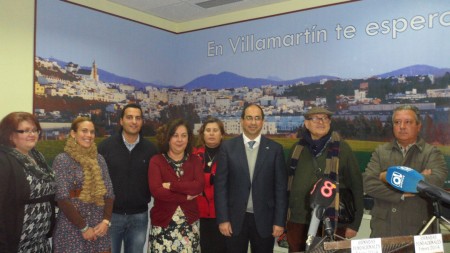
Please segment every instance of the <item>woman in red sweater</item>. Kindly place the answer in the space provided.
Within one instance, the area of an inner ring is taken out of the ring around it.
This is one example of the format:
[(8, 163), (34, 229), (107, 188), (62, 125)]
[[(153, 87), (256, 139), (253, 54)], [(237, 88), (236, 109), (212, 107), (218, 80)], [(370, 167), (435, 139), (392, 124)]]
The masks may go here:
[(154, 198), (154, 205), (150, 212), (152, 226), (149, 237), (149, 252), (157, 253), (160, 252), (200, 252), (199, 214), (197, 204), (195, 198), (203, 191), (204, 181), (201, 162), (198, 156), (191, 155), (193, 139), (192, 131), (186, 122), (181, 119), (177, 119), (158, 129), (157, 137), (159, 146), (161, 153), (152, 157), (149, 167), (149, 182), (151, 194)]
[(204, 164), (202, 165), (205, 181), (205, 186), (202, 194), (196, 198), (199, 207), (200, 215), (200, 232), (201, 236), (200, 241), (202, 253), (217, 253), (226, 252), (225, 237), (220, 232), (216, 220), (214, 198), (214, 178), (216, 173), (217, 159), (222, 139), (225, 134), (224, 124), (218, 119), (213, 117), (209, 117), (203, 123), (199, 131), (199, 147), (194, 149), (193, 154), (198, 155)]

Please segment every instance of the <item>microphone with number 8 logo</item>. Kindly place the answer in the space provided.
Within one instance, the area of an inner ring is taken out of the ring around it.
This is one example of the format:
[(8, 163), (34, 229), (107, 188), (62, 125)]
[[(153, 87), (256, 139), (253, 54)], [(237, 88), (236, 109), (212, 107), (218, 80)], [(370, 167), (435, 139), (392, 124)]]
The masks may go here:
[(311, 192), (311, 206), (313, 209), (311, 220), (307, 234), (306, 249), (307, 252), (310, 248), (317, 233), (320, 222), (323, 218), (324, 213), (326, 208), (331, 204), (335, 197), (336, 193), (336, 184), (334, 180), (327, 178), (320, 178), (315, 184)]

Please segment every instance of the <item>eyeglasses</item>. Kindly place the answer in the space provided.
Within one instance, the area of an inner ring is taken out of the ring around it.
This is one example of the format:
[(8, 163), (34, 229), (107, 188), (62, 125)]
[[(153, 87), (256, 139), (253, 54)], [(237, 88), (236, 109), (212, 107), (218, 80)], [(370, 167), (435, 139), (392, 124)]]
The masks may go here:
[(21, 134), (25, 134), (29, 135), (31, 134), (35, 134), (39, 135), (41, 131), (36, 129), (30, 129), (32, 130), (28, 129), (30, 130), (15, 130), (15, 132)]
[(410, 126), (417, 123), (416, 122), (415, 120), (403, 120), (405, 121), (400, 120), (396, 120), (393, 122), (395, 126), (401, 126), (403, 124), (407, 126)]
[(260, 116), (254, 116), (256, 117), (249, 116), (245, 116), (244, 118), (245, 120), (250, 122), (254, 120), (258, 122), (262, 120), (262, 117)]
[(323, 122), (324, 123), (328, 123), (332, 120), (328, 117), (311, 117), (306, 119), (309, 120), (315, 123)]

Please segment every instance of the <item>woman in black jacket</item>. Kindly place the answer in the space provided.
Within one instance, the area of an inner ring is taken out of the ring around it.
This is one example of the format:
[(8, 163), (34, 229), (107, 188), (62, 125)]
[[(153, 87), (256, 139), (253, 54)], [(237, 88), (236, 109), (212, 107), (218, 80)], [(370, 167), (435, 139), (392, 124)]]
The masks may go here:
[(54, 174), (45, 161), (43, 155), (35, 149), (41, 130), (40, 124), (32, 114), (24, 112), (14, 112), (7, 115), (0, 123), (0, 252), (51, 252), (50, 244), (46, 235), (49, 233), (53, 216), (53, 203), (55, 193)]

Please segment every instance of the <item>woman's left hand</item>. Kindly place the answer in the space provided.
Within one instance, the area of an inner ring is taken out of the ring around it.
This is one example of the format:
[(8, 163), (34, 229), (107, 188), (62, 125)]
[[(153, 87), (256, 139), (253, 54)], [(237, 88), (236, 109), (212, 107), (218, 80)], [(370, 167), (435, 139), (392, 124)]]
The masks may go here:
[(166, 182), (162, 184), (163, 188), (170, 190), (170, 182)]
[(108, 224), (106, 224), (106, 223), (102, 221), (103, 222), (101, 222), (94, 227), (94, 231), (97, 236), (102, 237), (106, 235), (109, 228)]

